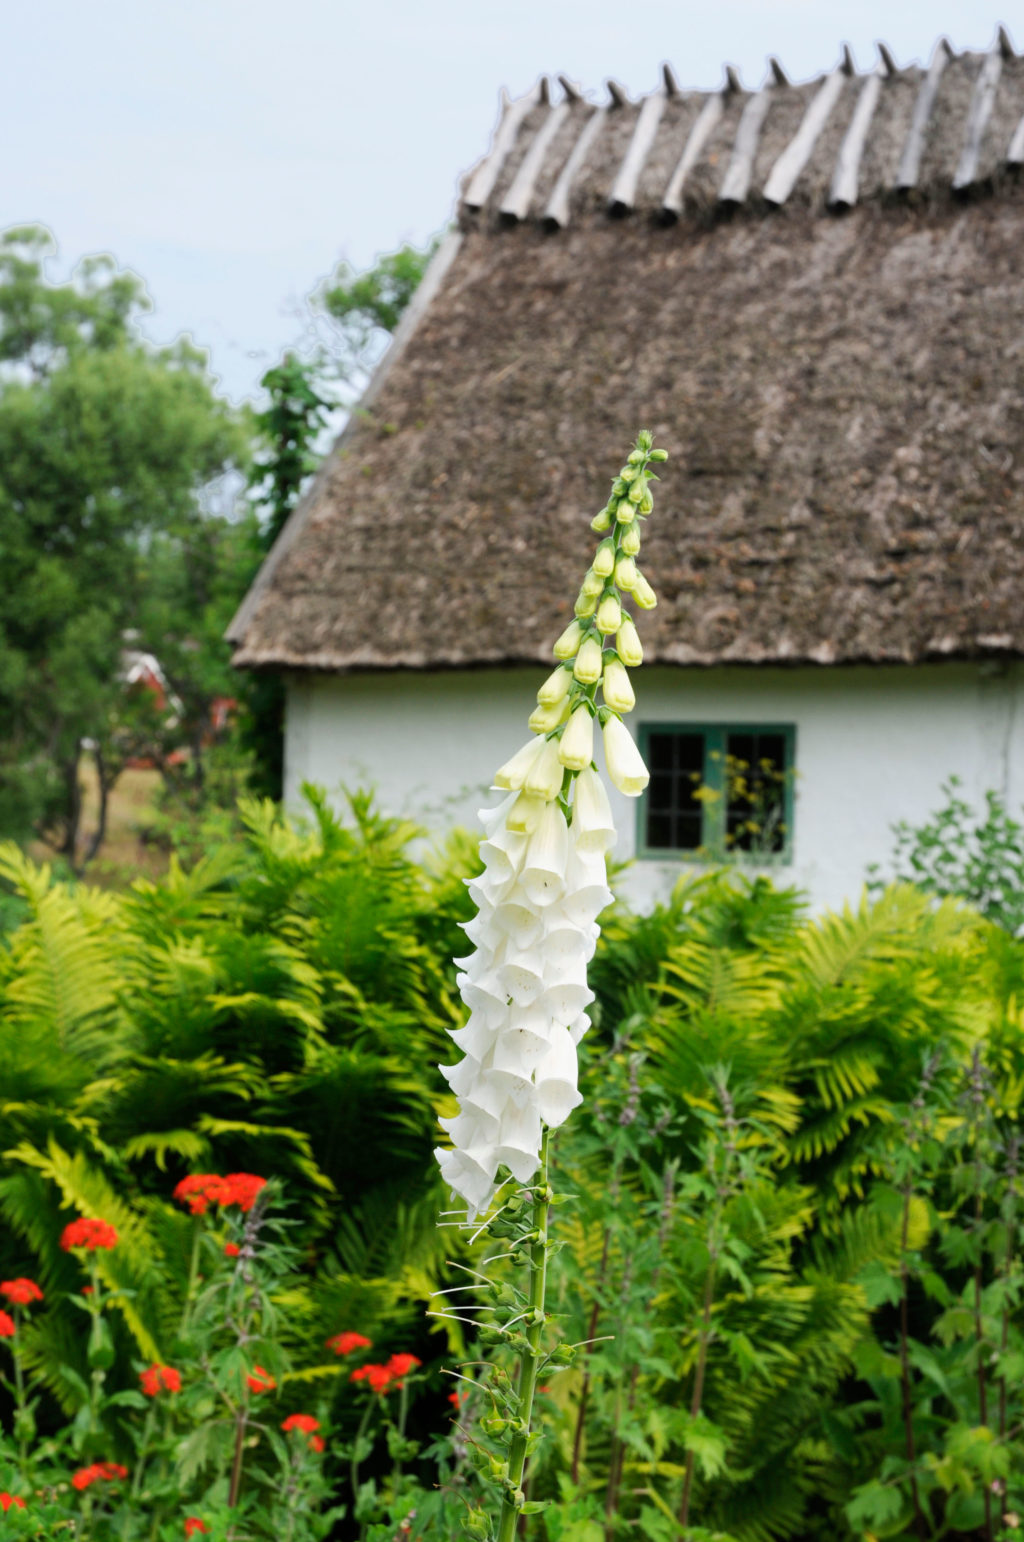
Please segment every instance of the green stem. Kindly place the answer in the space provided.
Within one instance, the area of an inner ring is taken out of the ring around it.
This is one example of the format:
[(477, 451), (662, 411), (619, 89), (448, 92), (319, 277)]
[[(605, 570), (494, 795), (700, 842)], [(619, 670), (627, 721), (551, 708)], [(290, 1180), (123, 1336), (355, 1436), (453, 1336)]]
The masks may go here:
[[(371, 1399), (367, 1399), (366, 1405), (352, 1447), (352, 1454), (350, 1462), (350, 1482), (352, 1494), (353, 1514), (356, 1509), (359, 1484), (359, 1468), (360, 1464), (359, 1455), (360, 1447), (367, 1430), (374, 1404)], [(361, 1525), (360, 1536), (364, 1533), (365, 1527)]]
[(182, 1336), (187, 1332), (190, 1322), (198, 1273), (199, 1255), (203, 1223), (201, 1214), (194, 1217), (193, 1231), (188, 1278), (181, 1320), (179, 1325), (178, 1336)]
[(26, 1429), (26, 1399), (23, 1368), (18, 1347), (18, 1342), (22, 1324), (20, 1310), (16, 1304), (14, 1311), (16, 1330), (11, 1349), (15, 1380), (15, 1404), (16, 1408), (15, 1427), (18, 1431), (18, 1459), (21, 1476), (26, 1482), (30, 1482), (31, 1467), (29, 1460), (29, 1444)]
[[(404, 1442), (408, 1405), (408, 1395), (406, 1379), (402, 1378), (400, 1393), (400, 1401), (398, 1425), (399, 1442)], [(402, 1461), (400, 1455), (396, 1455), (392, 1472), (392, 1482), (393, 1498), (397, 1501), (398, 1487), (402, 1471)]]
[(228, 1508), (234, 1508), (237, 1504), (242, 1479), (244, 1456), (244, 1442), (247, 1425), (248, 1402), (243, 1398), (236, 1415), (235, 1438), (228, 1501)]
[(151, 1404), (147, 1411), (141, 1440), (136, 1460), (134, 1473), (130, 1493), (132, 1500), (137, 1499), (141, 1491), (141, 1486), (149, 1445), (151, 1441), (156, 1412), (155, 1402)]
[(548, 1226), (551, 1195), (548, 1183), (548, 1160), (549, 1132), (546, 1128), (542, 1138), (540, 1171), (534, 1185), (533, 1227), (538, 1239), (530, 1246), (531, 1278), (529, 1302), (529, 1322), (525, 1335), (527, 1346), (521, 1351), (519, 1386), (519, 1420), (524, 1427), (512, 1437), (508, 1468), (508, 1484), (503, 1498), (496, 1542), (514, 1542), (519, 1511), (534, 1396), (541, 1358), (541, 1341), (543, 1332), (548, 1244)]

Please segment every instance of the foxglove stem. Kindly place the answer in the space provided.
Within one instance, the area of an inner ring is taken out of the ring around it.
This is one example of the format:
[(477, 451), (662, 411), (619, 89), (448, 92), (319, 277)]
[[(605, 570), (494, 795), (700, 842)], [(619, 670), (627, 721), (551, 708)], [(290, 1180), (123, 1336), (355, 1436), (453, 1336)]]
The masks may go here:
[(526, 1330), (527, 1347), (520, 1352), (519, 1419), (526, 1428), (513, 1436), (510, 1448), (508, 1486), (503, 1498), (496, 1542), (514, 1542), (519, 1512), (534, 1397), (541, 1360), (541, 1341), (545, 1322), (544, 1313), (545, 1307), (549, 1212), (552, 1195), (548, 1183), (549, 1130), (545, 1130), (542, 1138), (540, 1170), (534, 1182), (533, 1228), (538, 1235), (530, 1250), (531, 1277), (529, 1298), (531, 1320)]

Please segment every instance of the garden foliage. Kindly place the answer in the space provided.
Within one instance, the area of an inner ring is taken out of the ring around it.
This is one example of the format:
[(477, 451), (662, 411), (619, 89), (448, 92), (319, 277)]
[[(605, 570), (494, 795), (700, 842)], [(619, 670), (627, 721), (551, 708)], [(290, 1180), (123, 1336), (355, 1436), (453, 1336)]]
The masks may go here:
[[(447, 1205), (431, 1157), (437, 1115), (453, 1108), (435, 1069), (457, 1015), (451, 957), (460, 952), (470, 842), (414, 862), (411, 827), (383, 819), (359, 796), (343, 824), (313, 792), (305, 827), (290, 825), (267, 804), (244, 803), (245, 838), (118, 895), (58, 882), (6, 846), (0, 869), (24, 917), (0, 950), (0, 1276), (40, 1287), (0, 1346), (9, 1389), (0, 1484), (11, 1535), (56, 1535), (56, 1517), (91, 1515), (96, 1537), (181, 1536), (189, 1518), (224, 1536), (449, 1541), (474, 1509), (490, 1414), (475, 1362), (493, 1356), (474, 1325), (433, 1318), (481, 1256), (435, 1222)], [(556, 1207), (549, 1301), (564, 1343), (583, 1347), (552, 1361), (539, 1391), (548, 1433), (533, 1457), (530, 1523), (550, 1542), (691, 1538), (1000, 1537), (1024, 1510), (1017, 1118), (1024, 1076), (1021, 1046), (1022, 944), (955, 902), (896, 887), (841, 914), (808, 921), (795, 894), (733, 873), (685, 879), (667, 905), (642, 918), (610, 910), (590, 976), (599, 1001), (580, 1065), (584, 1104), (552, 1143)], [(247, 1209), (215, 1196), (197, 1221), (172, 1190), (191, 1174), (269, 1178)], [(68, 1250), (60, 1238), (76, 1217), (109, 1223), (117, 1246)], [(244, 1465), (230, 1506), (239, 1412), (245, 1405)], [(126, 1471), (76, 1487), (74, 1474), (103, 1464)], [(503, 1260), (505, 1289), (518, 1289), (515, 1261)], [(250, 1252), (242, 1272), (226, 1243)]]

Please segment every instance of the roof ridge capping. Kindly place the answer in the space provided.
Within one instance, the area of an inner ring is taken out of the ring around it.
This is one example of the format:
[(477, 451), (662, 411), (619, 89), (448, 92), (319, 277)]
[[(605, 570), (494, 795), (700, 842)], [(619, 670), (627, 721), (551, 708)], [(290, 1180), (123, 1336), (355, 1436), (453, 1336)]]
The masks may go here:
[[(561, 98), (554, 102), (552, 81), (546, 74), (516, 100), (501, 89), (499, 118), (486, 154), (465, 178), (460, 211), (470, 219), (486, 215), (510, 227), (533, 219), (551, 231), (564, 229), (583, 214), (601, 211), (616, 219), (644, 209), (665, 224), (677, 221), (689, 206), (779, 208), (800, 196), (839, 212), (868, 197), (920, 193), (926, 185), (956, 196), (992, 180), (1002, 167), (1024, 167), (1024, 74), (1008, 28), (999, 23), (989, 50), (957, 53), (947, 37), (939, 37), (926, 68), (899, 65), (885, 42), (878, 42), (875, 64), (861, 73), (847, 42), (832, 69), (805, 82), (793, 82), (778, 58), (770, 55), (763, 84), (748, 92), (733, 65), (726, 65), (722, 85), (710, 91), (683, 88), (667, 60), (656, 88), (634, 100), (615, 78), (606, 80), (607, 100), (596, 104), (570, 76), (557, 75)], [(949, 165), (934, 166), (938, 141), (949, 148)], [(868, 152), (882, 134), (884, 150)]]

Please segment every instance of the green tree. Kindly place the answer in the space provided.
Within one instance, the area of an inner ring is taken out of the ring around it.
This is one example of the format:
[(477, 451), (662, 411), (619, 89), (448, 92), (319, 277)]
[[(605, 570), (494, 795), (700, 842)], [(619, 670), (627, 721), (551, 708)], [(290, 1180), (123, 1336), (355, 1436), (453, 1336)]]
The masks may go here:
[(5, 578), (0, 604), (0, 832), (44, 835), (74, 862), (78, 852), (80, 810), (79, 765), (84, 740), (90, 739), (114, 755), (125, 697), (118, 675), (124, 631), (140, 623), (140, 600), (147, 564), (162, 539), (196, 529), (199, 490), (246, 457), (244, 425), (229, 406), (215, 396), (203, 354), (184, 341), (160, 350), (143, 343), (135, 324), (148, 303), (140, 282), (105, 258), (89, 258), (67, 284), (50, 284), (43, 269), (53, 242), (40, 228), (9, 231), (0, 242), (0, 358), (8, 365), (0, 384), (0, 559)]
[(316, 303), (338, 326), (340, 349), (336, 362), (341, 378), (349, 380), (370, 368), (385, 341), (394, 331), (421, 280), (438, 243), (435, 237), (423, 250), (408, 244), (382, 257), (369, 270), (359, 273), (343, 260), (316, 297)]

